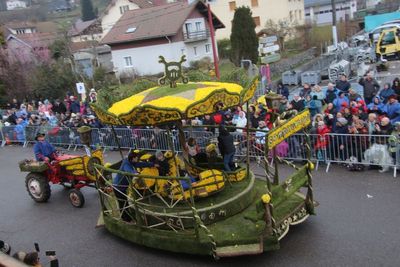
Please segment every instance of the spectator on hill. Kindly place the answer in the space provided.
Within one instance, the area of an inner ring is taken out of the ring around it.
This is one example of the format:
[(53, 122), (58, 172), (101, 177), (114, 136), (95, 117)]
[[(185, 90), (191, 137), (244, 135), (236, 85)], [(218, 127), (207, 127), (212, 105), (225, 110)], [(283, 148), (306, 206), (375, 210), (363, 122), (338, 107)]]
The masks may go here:
[(315, 95), (319, 101), (323, 104), (325, 100), (325, 96), (324, 93), (319, 85), (315, 85), (312, 89), (311, 93), (310, 94), (312, 99), (313, 99)]
[(304, 83), (303, 88), (300, 92), (300, 96), (303, 98), (307, 97), (306, 96), (311, 94), (311, 89), (310, 84), (306, 83)]
[(76, 114), (80, 112), (80, 105), (76, 98), (77, 97), (71, 96), (70, 97), (70, 110), (68, 110), (72, 113), (75, 113)]
[(345, 93), (349, 93), (348, 92), (351, 87), (351, 84), (348, 82), (347, 77), (345, 74), (343, 74), (340, 76), (340, 80), (337, 80), (336, 83), (336, 88), (341, 91)]
[(381, 114), (385, 105), (383, 104), (378, 96), (377, 96), (373, 98), (373, 102), (367, 105), (368, 111), (368, 112), (372, 112), (377, 114)]
[(65, 104), (58, 99), (57, 98), (53, 106), (53, 112), (57, 114), (58, 112), (58, 114), (62, 114), (66, 112), (67, 110)]
[(398, 121), (400, 121), (400, 103), (398, 103), (397, 97), (396, 95), (392, 95), (388, 98), (388, 102), (383, 108), (383, 112), (387, 114), (387, 115), (391, 121), (392, 125), (393, 124)]
[(290, 103), (293, 109), (294, 109), (300, 112), (301, 111), (305, 109), (305, 104), (304, 100), (299, 94), (295, 94), (293, 99)]
[(344, 92), (340, 91), (338, 94), (338, 95), (334, 101), (333, 100), (333, 104), (336, 110), (340, 111), (343, 107), (348, 107), (349, 105), (349, 99), (346, 97)]
[(314, 95), (312, 99), (310, 95), (309, 95), (307, 96), (306, 97), (306, 101), (305, 101), (307, 109), (308, 108), (309, 108), (311, 116), (312, 117), (313, 117), (317, 114), (321, 112), (322, 106), (322, 102), (318, 99), (317, 95)]
[(338, 90), (335, 87), (333, 83), (328, 83), (328, 85), (325, 98), (325, 102), (328, 104), (333, 102), (337, 97)]
[(391, 87), (390, 83), (385, 83), (383, 88), (382, 89), (379, 94), (379, 96), (383, 103), (386, 104), (388, 102), (388, 98), (392, 95), (395, 95), (395, 92)]
[(371, 103), (374, 96), (377, 95), (378, 92), (380, 87), (377, 81), (372, 77), (372, 73), (370, 71), (364, 78), (360, 79), (359, 84), (363, 86), (364, 90), (364, 97), (366, 104), (367, 104)]
[(399, 98), (400, 94), (400, 78), (396, 77), (393, 81), (391, 89), (392, 88), (394, 91), (395, 93)]
[(362, 98), (354, 89), (350, 88), (348, 91), (348, 98), (350, 102), (353, 101), (357, 101), (362, 100)]
[(283, 83), (281, 82), (279, 82), (277, 88), (277, 94), (279, 94), (286, 97), (287, 99), (289, 96), (289, 91), (287, 87), (288, 86), (283, 85)]
[(95, 103), (97, 100), (97, 93), (95, 89), (93, 87), (90, 91), (89, 96), (89, 102), (91, 103)]

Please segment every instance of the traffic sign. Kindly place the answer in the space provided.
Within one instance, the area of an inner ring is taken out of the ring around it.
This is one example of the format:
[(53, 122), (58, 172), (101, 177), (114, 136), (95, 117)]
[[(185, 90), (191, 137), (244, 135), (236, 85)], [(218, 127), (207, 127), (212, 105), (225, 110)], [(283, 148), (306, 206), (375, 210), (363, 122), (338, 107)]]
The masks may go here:
[(279, 51), (280, 47), (279, 49), (279, 45), (275, 45), (271, 46), (268, 46), (263, 48), (263, 53), (266, 54), (274, 52)]
[(78, 94), (84, 94), (85, 92), (85, 87), (84, 83), (76, 83), (76, 86)]
[(264, 43), (262, 44), (269, 43), (273, 43), (277, 41), (277, 36), (269, 36), (265, 37), (260, 37), (259, 39), (259, 43)]
[(279, 61), (281, 59), (281, 55), (278, 53), (274, 53), (276, 54), (272, 54), (262, 57), (261, 58), (261, 63), (263, 64), (267, 64)]

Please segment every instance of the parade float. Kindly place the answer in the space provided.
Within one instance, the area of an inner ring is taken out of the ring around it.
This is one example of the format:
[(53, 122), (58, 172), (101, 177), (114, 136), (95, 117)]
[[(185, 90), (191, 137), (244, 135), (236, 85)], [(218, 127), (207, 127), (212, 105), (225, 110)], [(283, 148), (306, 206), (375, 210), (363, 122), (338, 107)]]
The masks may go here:
[[(303, 131), (307, 134), (307, 127), (310, 123), (310, 116), (308, 110), (298, 114), (284, 114), (275, 118), (281, 123), (268, 133), (264, 149), (265, 176), (261, 179), (256, 178), (252, 171), (249, 149), (243, 165), (230, 172), (226, 172), (221, 168), (210, 169), (205, 166), (198, 166), (189, 160), (185, 146), (186, 138), (182, 121), (238, 106), (248, 105), (256, 90), (258, 81), (254, 79), (250, 85), (244, 88), (238, 84), (217, 82), (190, 82), (183, 76), (180, 64), (184, 61), (167, 63), (160, 56), (160, 62), (165, 63), (165, 75), (160, 80), (159, 85), (115, 103), (105, 108), (95, 104), (91, 106), (103, 124), (113, 126), (126, 125), (135, 127), (164, 125), (170, 138), (170, 149), (163, 153), (169, 164), (169, 172), (167, 176), (160, 176), (156, 168), (146, 168), (139, 170), (139, 174), (119, 171), (121, 161), (111, 164), (93, 164), (97, 177), (97, 185), (101, 206), (101, 214), (97, 225), (104, 225), (109, 232), (131, 242), (145, 246), (175, 252), (205, 255), (211, 255), (216, 258), (243, 255), (257, 254), (267, 251), (279, 249), (279, 242), (286, 234), (291, 226), (305, 221), (314, 211), (312, 180), (311, 172), (314, 165), (308, 160), (304, 166), (296, 166), (278, 157), (275, 153), (271, 153), (279, 143), (298, 131)], [(115, 193), (118, 189), (112, 182), (112, 176), (118, 173), (130, 177), (130, 184), (125, 196), (129, 204), (125, 208), (133, 220), (127, 223), (121, 219), (122, 210), (118, 206)], [(294, 173), (282, 181), (278, 172), (279, 162), (287, 163), (294, 168)], [(251, 137), (256, 130), (247, 127), (244, 146), (251, 147)], [(178, 143), (181, 149), (175, 149), (172, 139), (172, 125), (178, 133)], [(141, 151), (141, 160), (147, 161), (151, 156), (149, 151)], [(273, 162), (267, 157), (272, 154)], [(208, 140), (211, 145), (216, 140)], [(306, 148), (310, 154), (309, 143)]]

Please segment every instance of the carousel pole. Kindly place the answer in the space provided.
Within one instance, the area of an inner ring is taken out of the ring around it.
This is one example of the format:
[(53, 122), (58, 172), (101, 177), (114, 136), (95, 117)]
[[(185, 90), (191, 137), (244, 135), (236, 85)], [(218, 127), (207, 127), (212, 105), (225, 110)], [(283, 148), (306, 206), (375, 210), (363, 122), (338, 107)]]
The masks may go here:
[(124, 159), (123, 152), (122, 154), (121, 146), (116, 133), (113, 125), (112, 124), (111, 128), (115, 139), (121, 156), (122, 161)]
[(246, 112), (247, 110), (246, 117), (247, 117), (246, 130), (247, 145), (246, 154), (246, 167), (247, 177), (249, 177), (250, 171), (250, 153), (249, 155), (250, 147), (250, 130), (249, 132), (250, 126), (249, 128), (250, 122), (249, 105), (249, 101), (247, 101), (246, 104)]

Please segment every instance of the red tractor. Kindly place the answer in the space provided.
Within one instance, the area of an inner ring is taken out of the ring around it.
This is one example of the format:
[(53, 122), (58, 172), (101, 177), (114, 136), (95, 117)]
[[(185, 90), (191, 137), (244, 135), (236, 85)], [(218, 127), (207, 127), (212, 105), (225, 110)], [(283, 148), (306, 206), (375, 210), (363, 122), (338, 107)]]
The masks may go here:
[(49, 162), (43, 162), (31, 160), (24, 160), (19, 163), (20, 169), (23, 172), (29, 172), (25, 180), (27, 191), (34, 201), (39, 202), (47, 202), (51, 195), (50, 183), (63, 185), (65, 187), (70, 189), (69, 194), (70, 203), (75, 207), (82, 207), (85, 201), (80, 189), (86, 186), (95, 187), (96, 173), (93, 164), (103, 164), (103, 155), (101, 150), (95, 150), (91, 156), (59, 155), (55, 161)]

